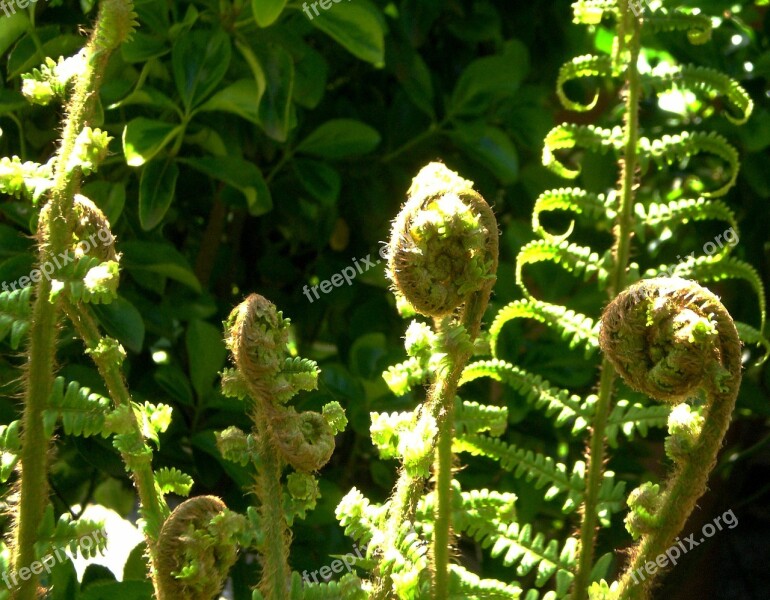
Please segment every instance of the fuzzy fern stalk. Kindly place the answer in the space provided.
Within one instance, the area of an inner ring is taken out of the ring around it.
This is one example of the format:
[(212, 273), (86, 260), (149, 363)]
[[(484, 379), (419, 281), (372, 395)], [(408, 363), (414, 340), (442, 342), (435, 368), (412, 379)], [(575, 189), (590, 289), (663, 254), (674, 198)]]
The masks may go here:
[(436, 483), (431, 570), (431, 597), (446, 598), (449, 594), (449, 556), (452, 546), (451, 526), (454, 407), (458, 382), (472, 351), (495, 279), (498, 255), (498, 235), (496, 219), (486, 202), (472, 187), (472, 182), (465, 180), (439, 163), (432, 163), (420, 171), (409, 190), (409, 198), (394, 222), (389, 247), (388, 272), (397, 294), (416, 312), (434, 319), (434, 330), (415, 322), (407, 333), (407, 351), (414, 357), (431, 354), (438, 359), (430, 376), (433, 381), (425, 402), (414, 414), (415, 425), (408, 443), (402, 450), (404, 465), (388, 508), (379, 551), (383, 558), (375, 580), (373, 598), (404, 597), (405, 589), (416, 582), (394, 580), (393, 573), (398, 567), (399, 543), (414, 525), (416, 510), (432, 460)]
[[(311, 411), (299, 412), (285, 404), (301, 390), (315, 390), (319, 368), (313, 361), (290, 357), (287, 347), (290, 322), (270, 302), (260, 295), (252, 294), (233, 310), (225, 323), (226, 341), (236, 367), (223, 372), (222, 383), (224, 394), (246, 400), (254, 424), (252, 433), (246, 434), (236, 428), (229, 428), (218, 435), (218, 447), (225, 458), (245, 464), (251, 462), (256, 470), (256, 480), (252, 490), (259, 502), (258, 513), (250, 513), (254, 529), (255, 545), (261, 556), (262, 570), (257, 597), (269, 600), (282, 600), (297, 592), (297, 578), (292, 576), (288, 561), (291, 538), (290, 526), (296, 516), (315, 506), (319, 494), (317, 482), (312, 474), (328, 462), (334, 450), (334, 435), (345, 427), (346, 420), (339, 403), (333, 402), (323, 407), (323, 414)], [(287, 465), (294, 471), (288, 475), (285, 493), (282, 476)]]
[(670, 548), (705, 489), (729, 423), (741, 382), (741, 344), (732, 318), (716, 296), (696, 283), (678, 278), (656, 278), (637, 283), (619, 295), (606, 309), (602, 317), (600, 340), (601, 348), (628, 385), (654, 399), (675, 406), (668, 421), (669, 433), (665, 443), (666, 453), (676, 466), (663, 486), (644, 484), (629, 496), (630, 511), (626, 519), (627, 527), (634, 538), (640, 540), (616, 589), (618, 599), (646, 599), (654, 578), (646, 575), (640, 580), (638, 574), (647, 562), (654, 562)]
[[(39, 247), (38, 265), (50, 264), (53, 257), (69, 248), (73, 228), (74, 212), (72, 208), (75, 194), (79, 188), (82, 172), (88, 170), (91, 157), (96, 161), (106, 150), (105, 137), (86, 127), (94, 111), (101, 77), (111, 52), (127, 39), (134, 26), (132, 3), (126, 0), (105, 0), (101, 5), (95, 28), (81, 56), (82, 69), (75, 81), (72, 97), (67, 107), (62, 138), (52, 169), (53, 181), (47, 206), (47, 218), (40, 218), (37, 236)], [(27, 566), (36, 560), (34, 544), (47, 500), (47, 457), (49, 442), (43, 427), (43, 413), (52, 390), (59, 303), (51, 300), (52, 285), (48, 278), (42, 277), (37, 284), (29, 334), (28, 360), (24, 394), (24, 412), (22, 421), (21, 470), (20, 498), (15, 526), (12, 561), (15, 571)], [(13, 591), (13, 598), (20, 600), (31, 600), (37, 596), (38, 577), (34, 574)]]

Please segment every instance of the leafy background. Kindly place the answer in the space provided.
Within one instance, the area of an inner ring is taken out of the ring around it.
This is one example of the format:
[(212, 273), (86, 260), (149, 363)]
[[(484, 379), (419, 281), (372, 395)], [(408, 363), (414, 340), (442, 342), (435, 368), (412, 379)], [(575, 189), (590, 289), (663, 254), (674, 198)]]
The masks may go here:
[[(573, 56), (607, 49), (608, 31), (572, 26), (570, 4), (562, 1), (415, 0), (342, 2), (310, 21), (298, 1), (137, 1), (140, 29), (110, 62), (101, 97), (103, 127), (114, 137), (110, 159), (83, 190), (108, 214), (124, 258), (119, 302), (100, 308), (100, 321), (129, 351), (125, 368), (136, 399), (172, 404), (175, 418), (156, 455), (156, 465), (176, 467), (194, 476), (193, 494), (215, 493), (242, 512), (251, 500), (240, 491), (252, 476), (246, 469), (224, 461), (216, 450), (213, 433), (230, 425), (248, 426), (241, 404), (220, 395), (217, 374), (226, 362), (220, 322), (244, 295), (254, 290), (272, 300), (293, 322), (293, 341), (299, 354), (317, 359), (322, 369), (319, 391), (300, 398), (302, 409), (337, 400), (346, 407), (351, 425), (337, 440), (337, 451), (320, 478), (323, 496), (316, 511), (295, 525), (291, 565), (302, 573), (331, 563), (330, 555), (353, 551), (333, 516), (337, 501), (354, 485), (375, 501), (387, 498), (395, 478), (395, 462), (379, 460), (369, 438), (369, 411), (398, 411), (414, 405), (414, 396), (393, 397), (381, 377), (382, 370), (402, 359), (404, 323), (397, 313), (380, 264), (310, 303), (303, 291), (369, 255), (375, 261), (411, 179), (423, 164), (438, 158), (470, 180), (494, 206), (501, 228), (501, 265), (490, 314), (521, 294), (513, 283), (515, 254), (532, 236), (529, 217), (539, 192), (564, 183), (541, 167), (542, 137), (562, 120), (602, 125), (620, 90), (604, 85), (595, 110), (579, 115), (562, 111), (553, 90), (560, 65)], [(658, 593), (660, 598), (761, 598), (770, 581), (766, 557), (770, 551), (770, 438), (768, 434), (770, 366), (745, 377), (736, 418), (708, 494), (685, 531), (691, 532), (731, 508), (740, 523), (687, 554)], [(645, 38), (647, 61), (689, 62), (714, 67), (740, 79), (757, 104), (750, 122), (739, 130), (720, 120), (709, 122), (739, 148), (743, 162), (738, 184), (726, 200), (738, 216), (742, 236), (735, 255), (753, 263), (768, 282), (770, 49), (767, 2), (692, 0), (681, 3), (722, 19), (710, 45), (691, 46), (677, 33)], [(51, 57), (76, 53), (94, 13), (94, 2), (51, 1), (0, 19), (0, 153), (44, 162), (55, 147), (61, 110), (27, 105), (20, 95), (20, 76)], [(134, 495), (117, 453), (100, 439), (62, 439), (50, 477), (58, 512), (95, 502), (135, 519)], [(564, 387), (589, 392), (596, 379), (598, 359), (570, 351), (533, 322), (506, 327), (504, 357)], [(493, 383), (469, 385), (462, 393), (510, 406), (509, 439), (550, 454), (577, 457), (583, 449), (510, 390)], [(517, 492), (519, 516), (546, 531), (567, 529), (557, 503), (543, 500), (544, 490), (492, 467), (492, 462), (470, 458), (459, 475), (464, 485)], [(32, 269), (36, 208), (7, 196), (0, 202), (0, 281), (14, 281)], [(604, 301), (592, 287), (546, 265), (527, 269), (538, 297), (594, 312)], [(616, 449), (609, 467), (631, 482), (661, 470), (662, 432), (653, 431)], [(647, 240), (634, 257), (644, 268), (699, 249), (723, 229), (707, 222), (675, 240)], [(0, 419), (7, 424), (19, 414), (18, 350), (8, 336), (0, 363)], [(65, 327), (59, 350), (64, 375), (104, 392), (80, 345)], [(712, 286), (738, 320), (758, 325), (756, 299), (738, 284)], [(582, 180), (593, 189), (614, 187), (615, 167), (608, 156), (586, 156)], [(641, 108), (648, 128), (676, 125), (697, 129), (699, 121), (650, 103)], [(485, 559), (471, 543), (461, 546), (462, 556), (480, 574), (507, 579), (500, 561)], [(245, 555), (233, 573), (233, 597), (247, 599), (254, 576)], [(602, 533), (598, 555), (631, 543), (620, 522)], [(83, 585), (112, 577), (108, 570), (91, 568)], [(562, 232), (566, 223), (554, 217), (545, 227)], [(593, 89), (575, 87), (569, 94), (590, 98)]]

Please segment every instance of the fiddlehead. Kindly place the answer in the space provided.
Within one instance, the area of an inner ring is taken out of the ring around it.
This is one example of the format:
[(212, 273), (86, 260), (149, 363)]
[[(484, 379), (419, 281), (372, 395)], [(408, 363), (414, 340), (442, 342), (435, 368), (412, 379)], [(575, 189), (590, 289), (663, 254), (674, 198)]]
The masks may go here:
[[(313, 507), (318, 496), (317, 484), (312, 474), (328, 462), (334, 449), (334, 434), (345, 427), (347, 421), (338, 403), (328, 403), (321, 414), (313, 411), (299, 412), (285, 403), (301, 390), (315, 389), (319, 370), (313, 361), (290, 357), (287, 347), (289, 323), (270, 301), (257, 294), (252, 294), (233, 310), (225, 323), (227, 348), (231, 351), (236, 368), (227, 370), (222, 375), (222, 387), (227, 395), (249, 400), (248, 406), (254, 425), (252, 434), (247, 435), (231, 427), (217, 436), (220, 450), (228, 460), (252, 462), (257, 469), (256, 482), (252, 490), (259, 501), (259, 516), (256, 520), (257, 530), (253, 535), (262, 557), (262, 572), (259, 591), (265, 599), (284, 599), (289, 593), (290, 570), (288, 560), (291, 537), (289, 525), (296, 515), (303, 515), (307, 509)], [(299, 472), (288, 474), (286, 495), (281, 480), (286, 463)]]
[[(728, 426), (741, 382), (741, 346), (733, 320), (715, 295), (693, 282), (678, 278), (657, 278), (642, 281), (625, 290), (608, 305), (602, 318), (600, 345), (606, 356), (629, 386), (663, 402), (678, 405), (669, 418), (669, 436), (666, 442), (667, 453), (675, 463), (674, 471), (660, 493), (655, 485), (645, 484), (629, 496), (630, 513), (626, 524), (634, 537), (642, 537), (620, 582), (618, 593), (620, 598), (644, 598), (651, 582), (650, 577), (637, 586), (630, 580), (638, 567), (655, 558), (671, 545), (706, 488), (707, 481)], [(705, 396), (701, 415), (683, 402), (697, 398), (699, 394)]]
[(417, 312), (434, 318), (434, 328), (412, 324), (407, 335), (407, 352), (415, 359), (386, 374), (386, 379), (400, 387), (428, 376), (434, 380), (424, 404), (417, 408), (410, 421), (411, 431), (403, 432), (405, 442), (399, 449), (404, 465), (382, 523), (383, 530), (371, 547), (383, 556), (375, 577), (373, 599), (416, 593), (422, 584), (419, 575), (422, 558), (409, 559), (425, 554), (403, 534), (414, 524), (416, 508), (432, 458), (436, 482), (436, 497), (432, 552), (432, 597), (447, 598), (450, 578), (449, 555), (451, 546), (452, 474), (455, 393), (461, 373), (471, 354), (496, 276), (498, 255), (497, 222), (491, 209), (469, 182), (439, 163), (430, 163), (416, 176), (408, 192), (408, 199), (393, 224), (389, 246), (388, 274), (397, 296), (402, 297)]
[(211, 599), (221, 591), (229, 572), (237, 558), (237, 546), (234, 537), (245, 526), (245, 519), (240, 515), (230, 512), (219, 498), (212, 496), (200, 496), (187, 500), (175, 508), (163, 525), (158, 542), (158, 564), (157, 583), (159, 600), (198, 600)]

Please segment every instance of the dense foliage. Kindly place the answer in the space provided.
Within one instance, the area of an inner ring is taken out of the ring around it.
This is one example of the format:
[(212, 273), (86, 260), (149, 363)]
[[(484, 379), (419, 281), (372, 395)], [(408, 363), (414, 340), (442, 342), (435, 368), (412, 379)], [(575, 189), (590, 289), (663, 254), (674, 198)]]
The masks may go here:
[[(669, 2), (645, 4), (638, 87), (640, 199), (622, 259), (632, 264), (627, 281), (617, 279), (612, 247), (622, 180), (617, 160), (629, 149), (615, 127), (623, 124), (629, 88), (618, 58), (615, 2), (569, 3), (431, 0), (332, 2), (316, 16), (297, 1), (135, 2), (136, 28), (128, 42), (107, 38), (111, 50), (86, 133), (71, 150), (78, 169), (50, 160), (67, 125), (61, 113), (82, 66), (73, 57), (86, 42), (80, 29), (93, 27), (97, 3), (54, 0), (0, 14), (0, 128), (0, 161), (0, 281), (29, 286), (42, 205), (56, 193), (56, 172), (83, 175), (72, 201), (80, 239), (97, 236), (91, 255), (74, 258), (59, 293), (69, 306), (59, 324), (56, 379), (41, 420), (45, 436), (58, 435), (46, 471), (52, 500), (39, 529), (38, 557), (98, 529), (98, 524), (75, 518), (86, 504), (98, 503), (135, 522), (138, 514), (132, 478), (152, 481), (154, 509), (140, 515), (159, 536), (166, 515), (189, 493), (215, 514), (226, 504), (220, 524), (195, 538), (202, 545), (258, 547), (265, 541), (236, 533), (267, 522), (250, 507), (268, 484), (248, 494), (269, 450), (255, 450), (265, 410), (336, 433), (336, 449), (308, 468), (285, 457), (278, 433), (273, 448), (295, 470), (286, 481), (291, 542), (288, 564), (299, 574), (318, 570), (372, 540), (355, 519), (387, 500), (397, 479), (398, 433), (440, 364), (430, 358), (462, 348), (462, 332), (440, 342), (402, 319), (385, 273), (391, 225), (419, 168), (438, 158), (468, 181), (492, 205), (500, 230), (497, 278), (482, 332), (463, 377), (456, 417), (462, 509), (454, 512), (465, 584), (472, 575), (565, 593), (577, 564), (573, 537), (585, 491), (586, 450), (598, 389), (598, 319), (608, 299), (641, 275), (679, 274), (699, 279), (723, 299), (745, 343), (744, 377), (726, 447), (686, 533), (733, 508), (741, 526), (719, 534), (739, 558), (724, 558), (715, 539), (686, 555), (657, 593), (668, 599), (684, 588), (724, 598), (723, 584), (752, 599), (750, 581), (767, 568), (750, 558), (767, 552), (767, 463), (770, 369), (761, 363), (767, 263), (768, 147), (770, 143), (770, 15), (764, 2), (685, 1), (681, 27), (663, 26)], [(664, 480), (667, 407), (649, 404), (645, 395), (623, 388), (602, 436), (612, 449), (599, 492), (595, 578), (615, 579), (632, 540), (620, 517), (628, 493), (648, 479)], [(4, 286), (0, 296), (1, 478), (15, 485), (25, 358), (33, 287), (15, 293)], [(265, 390), (244, 390), (234, 334), (221, 331), (239, 321), (233, 308), (254, 291), (272, 302), (288, 348), (271, 370), (278, 405), (253, 403)], [(56, 598), (148, 598), (151, 589), (141, 547), (131, 554), (122, 585), (108, 569), (90, 566), (79, 584), (69, 561), (52, 569)], [(262, 576), (252, 549), (222, 559), (233, 563), (228, 594), (245, 600)], [(109, 405), (121, 393), (119, 365), (132, 395), (139, 429), (125, 429), (127, 416)], [(418, 528), (401, 532), (413, 566), (426, 559)], [(524, 530), (496, 538), (483, 527), (514, 517)], [(151, 450), (154, 474), (141, 472), (135, 443)], [(171, 567), (192, 583), (197, 575), (186, 558)], [(97, 326), (126, 350), (98, 347)], [(3, 521), (9, 543), (15, 534), (10, 516)], [(0, 566), (6, 573), (11, 558), (5, 547)], [(361, 576), (376, 565), (362, 560)], [(430, 496), (417, 513), (431, 512)], [(418, 472), (419, 449), (410, 448)], [(15, 492), (5, 496), (12, 514)]]

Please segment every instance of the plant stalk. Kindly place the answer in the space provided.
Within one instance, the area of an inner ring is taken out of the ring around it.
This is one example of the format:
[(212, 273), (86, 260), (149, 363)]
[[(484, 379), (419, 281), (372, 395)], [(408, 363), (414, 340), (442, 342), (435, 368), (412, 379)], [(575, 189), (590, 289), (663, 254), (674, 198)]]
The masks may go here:
[[(625, 135), (624, 156), (621, 164), (620, 191), (621, 204), (615, 229), (614, 265), (610, 277), (609, 293), (612, 298), (625, 287), (633, 229), (633, 211), (635, 195), (635, 181), (637, 165), (637, 147), (639, 132), (639, 106), (641, 87), (638, 65), (640, 49), (640, 21), (633, 13), (628, 0), (623, 0), (621, 21), (619, 25), (619, 34), (624, 37), (622, 46), (628, 49), (630, 57), (626, 73), (628, 87), (626, 99), (624, 131)], [(604, 470), (605, 448), (605, 431), (614, 389), (615, 371), (606, 357), (602, 360), (598, 399), (592, 425), (588, 463), (588, 471), (581, 524), (578, 568), (573, 585), (574, 600), (585, 600), (593, 563), (598, 517), (596, 508)]]

